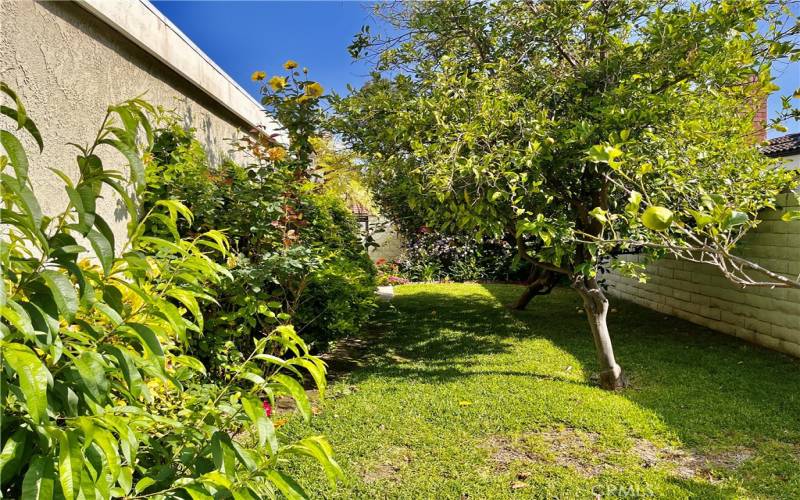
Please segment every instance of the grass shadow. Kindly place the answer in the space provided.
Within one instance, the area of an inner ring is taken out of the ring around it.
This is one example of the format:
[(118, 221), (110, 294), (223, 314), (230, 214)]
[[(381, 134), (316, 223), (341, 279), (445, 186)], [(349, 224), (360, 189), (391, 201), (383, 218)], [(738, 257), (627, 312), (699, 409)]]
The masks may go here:
[[(383, 304), (365, 336), (341, 343), (329, 357), (332, 375), (357, 392), (334, 404), (336, 413), (353, 415), (356, 425), (332, 417), (328, 424), (339, 430), (340, 443), (357, 428), (407, 429), (413, 421), (415, 439), (431, 440), (426, 452), (451, 456), (470, 449), (469, 442), (437, 435), (468, 428), (472, 436), (515, 435), (554, 425), (591, 429), (603, 435), (605, 449), (616, 449), (631, 460), (630, 441), (668, 439), (674, 445), (689, 450), (753, 449), (753, 458), (733, 472), (723, 470), (715, 474), (734, 474), (733, 480), (659, 479), (659, 486), (705, 498), (726, 498), (736, 495), (737, 484), (745, 484), (746, 492), (771, 497), (800, 488), (800, 361), (629, 303), (613, 300), (609, 323), (617, 358), (630, 377), (632, 386), (612, 394), (597, 388), (589, 379), (597, 366), (595, 350), (578, 296), (568, 288), (557, 289), (549, 296), (537, 297), (524, 312), (506, 308), (523, 289), (515, 285), (415, 285), (399, 288), (392, 304)], [(649, 473), (635, 462), (630, 477), (642, 485)], [(364, 442), (353, 440), (354, 457), (364, 457)], [(384, 446), (409, 439), (400, 433), (385, 438)], [(413, 486), (407, 477), (397, 487)], [(474, 406), (458, 407), (462, 398)]]

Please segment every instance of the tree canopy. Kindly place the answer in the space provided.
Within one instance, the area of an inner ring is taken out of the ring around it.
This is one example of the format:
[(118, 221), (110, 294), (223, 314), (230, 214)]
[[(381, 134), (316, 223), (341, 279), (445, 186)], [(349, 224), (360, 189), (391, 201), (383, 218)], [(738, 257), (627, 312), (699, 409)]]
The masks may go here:
[(670, 256), (716, 265), (731, 280), (742, 285), (800, 286), (799, 282), (734, 255), (734, 248), (744, 233), (758, 224), (759, 211), (774, 206), (775, 195), (797, 184), (796, 173), (779, 168), (759, 151), (760, 125), (753, 120), (765, 95), (777, 90), (769, 71), (776, 61), (799, 58), (797, 19), (783, 3), (761, 0), (726, 2), (657, 2), (641, 0), (467, 2), (454, 0), (434, 3), (409, 3), (380, 10), (402, 33), (393, 39), (361, 33), (350, 48), (356, 55), (377, 56), (373, 80), (347, 97), (333, 100), (339, 113), (334, 126), (379, 174), (373, 188), (379, 203), (400, 199), (428, 224), (445, 230), (474, 229), (481, 235), (514, 234), (521, 258), (546, 271), (564, 275), (583, 297), (600, 355), (602, 385), (614, 388), (623, 382), (605, 326), (607, 302), (597, 281), (599, 269), (611, 266), (644, 279), (644, 267), (610, 257), (635, 251), (651, 259)]

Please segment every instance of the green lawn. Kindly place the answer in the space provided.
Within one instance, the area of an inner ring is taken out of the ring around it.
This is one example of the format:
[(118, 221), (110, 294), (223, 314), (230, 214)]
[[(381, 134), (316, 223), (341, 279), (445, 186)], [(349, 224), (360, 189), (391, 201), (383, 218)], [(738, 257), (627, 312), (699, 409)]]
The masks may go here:
[(504, 285), (453, 284), (401, 286), (390, 306), (384, 305), (365, 337), (367, 344), (352, 348), (330, 364), (336, 378), (310, 427), (293, 418), (283, 429), (294, 435), (326, 434), (349, 480), (332, 491), (311, 462), (299, 464), (294, 472), (311, 494), (328, 498), (594, 498), (597, 492), (609, 497), (654, 496), (660, 498), (800, 498), (800, 361), (625, 302), (613, 301), (609, 321), (618, 361), (631, 378), (631, 387), (616, 393), (604, 392), (589, 381), (596, 364), (593, 344), (576, 295), (570, 289), (557, 289), (548, 297), (537, 297), (525, 312), (513, 312), (504, 308), (522, 288)]

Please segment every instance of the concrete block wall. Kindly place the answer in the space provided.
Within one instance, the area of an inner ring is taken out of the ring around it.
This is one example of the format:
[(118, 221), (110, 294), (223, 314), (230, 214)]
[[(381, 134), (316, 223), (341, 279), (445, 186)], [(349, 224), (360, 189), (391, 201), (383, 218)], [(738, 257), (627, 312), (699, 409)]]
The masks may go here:
[[(714, 267), (696, 263), (664, 259), (648, 266), (649, 279), (646, 284), (624, 277), (615, 272), (605, 275), (609, 296), (631, 301), (665, 314), (679, 317), (689, 321), (800, 358), (800, 289), (776, 289), (753, 287), (741, 288), (731, 283)], [(757, 229), (744, 237), (737, 251), (742, 256), (750, 259), (773, 271), (796, 277), (800, 274), (800, 221), (783, 222), (780, 217), (785, 210), (799, 210), (797, 196), (790, 194), (779, 195), (778, 206), (783, 209), (762, 213), (763, 221)], [(638, 260), (637, 256), (626, 256), (627, 260)]]

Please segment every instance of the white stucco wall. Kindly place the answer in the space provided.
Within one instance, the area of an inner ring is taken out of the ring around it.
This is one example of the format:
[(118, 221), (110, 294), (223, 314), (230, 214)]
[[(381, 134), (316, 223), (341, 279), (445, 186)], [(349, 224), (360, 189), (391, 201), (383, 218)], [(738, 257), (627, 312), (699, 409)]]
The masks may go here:
[[(45, 149), (41, 155), (26, 134), (20, 134), (30, 157), (32, 182), (46, 213), (53, 213), (68, 202), (62, 183), (47, 167), (56, 167), (77, 178), (76, 150), (66, 143), (86, 144), (92, 140), (108, 106), (143, 94), (147, 101), (176, 111), (187, 125), (195, 128), (213, 163), (233, 153), (227, 141), (260, 126), (272, 133), (278, 127), (262, 113), (261, 107), (145, 0), (66, 2), (1, 1), (0, 5), (0, 78), (14, 88), (43, 135)], [(124, 244), (126, 217), (121, 203), (109, 189), (99, 201), (98, 213), (112, 226), (118, 246)], [(98, 152), (107, 167), (126, 170), (126, 161), (114, 151), (107, 148)]]

